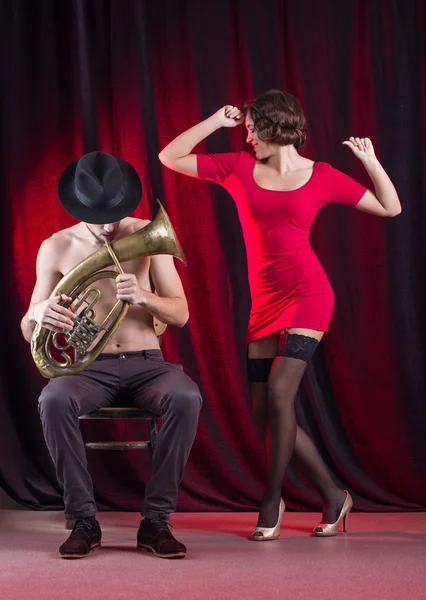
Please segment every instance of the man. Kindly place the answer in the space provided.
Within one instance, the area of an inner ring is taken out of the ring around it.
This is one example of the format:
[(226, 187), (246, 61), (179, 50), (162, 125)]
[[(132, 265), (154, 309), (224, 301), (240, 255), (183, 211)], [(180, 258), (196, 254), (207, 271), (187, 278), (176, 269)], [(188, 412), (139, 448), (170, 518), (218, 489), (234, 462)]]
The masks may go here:
[[(63, 493), (66, 518), (75, 521), (72, 533), (58, 551), (63, 558), (83, 558), (101, 544), (101, 529), (95, 517), (96, 509), (91, 478), (88, 472), (84, 444), (79, 430), (78, 417), (99, 408), (113, 405), (120, 391), (130, 392), (134, 405), (162, 417), (162, 425), (153, 457), (152, 476), (146, 487), (142, 510), (143, 518), (137, 536), (138, 546), (146, 548), (163, 558), (185, 557), (187, 548), (173, 537), (168, 526), (169, 515), (176, 509), (178, 487), (195, 435), (202, 401), (198, 387), (177, 365), (164, 362), (153, 323), (153, 317), (166, 324), (183, 327), (188, 319), (188, 307), (180, 278), (169, 255), (136, 258), (123, 264), (124, 273), (115, 278), (96, 281), (102, 295), (96, 305), (97, 322), (103, 319), (118, 298), (130, 304), (127, 315), (101, 355), (79, 374), (52, 379), (43, 390), (39, 400), (39, 407), (45, 438)], [(48, 298), (63, 275), (108, 241), (117, 240), (138, 230), (150, 222), (126, 216), (135, 209), (141, 198), (141, 182), (135, 170), (125, 161), (102, 152), (93, 152), (70, 164), (61, 175), (58, 187), (59, 198), (65, 209), (81, 222), (56, 233), (41, 244), (37, 259), (37, 279), (28, 311), (20, 323), (25, 340), (30, 341), (36, 323), (55, 332), (71, 332), (75, 316), (73, 312), (59, 305), (60, 298)], [(150, 275), (154, 284), (156, 293), (151, 290)]]

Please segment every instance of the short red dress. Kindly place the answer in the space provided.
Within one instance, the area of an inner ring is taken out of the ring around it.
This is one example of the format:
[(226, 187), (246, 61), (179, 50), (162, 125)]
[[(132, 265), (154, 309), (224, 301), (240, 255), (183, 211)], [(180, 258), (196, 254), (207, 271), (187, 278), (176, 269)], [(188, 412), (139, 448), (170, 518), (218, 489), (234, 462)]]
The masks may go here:
[(293, 327), (327, 331), (333, 309), (334, 295), (327, 277), (309, 242), (310, 230), (314, 219), (320, 209), (329, 202), (335, 202), (355, 207), (368, 188), (324, 162), (315, 162), (310, 181), (294, 191), (273, 191), (260, 187), (254, 179), (255, 157), (246, 151), (238, 153), (197, 154), (198, 177), (221, 184), (231, 195), (237, 206), (246, 247), (252, 306), (247, 334), (247, 344), (280, 330)]

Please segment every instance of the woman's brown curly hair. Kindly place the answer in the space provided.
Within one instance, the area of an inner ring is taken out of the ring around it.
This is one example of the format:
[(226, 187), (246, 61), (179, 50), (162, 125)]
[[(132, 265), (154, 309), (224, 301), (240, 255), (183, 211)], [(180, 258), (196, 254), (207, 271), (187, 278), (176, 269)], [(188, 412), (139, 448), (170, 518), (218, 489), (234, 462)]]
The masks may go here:
[(254, 122), (254, 126), (258, 134), (259, 139), (266, 142), (283, 146), (290, 145), (294, 145), (296, 149), (301, 148), (306, 139), (306, 120), (298, 100), (290, 94), (277, 90), (270, 90), (255, 99), (243, 105), (243, 110), (249, 113)]

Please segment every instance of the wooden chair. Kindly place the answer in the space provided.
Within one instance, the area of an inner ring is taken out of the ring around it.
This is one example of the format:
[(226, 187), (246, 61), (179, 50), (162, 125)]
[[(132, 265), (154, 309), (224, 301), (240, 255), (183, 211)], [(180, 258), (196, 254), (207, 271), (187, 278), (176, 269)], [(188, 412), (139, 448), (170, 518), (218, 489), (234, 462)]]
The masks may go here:
[[(89, 442), (85, 442), (85, 448), (89, 450), (140, 450), (149, 449), (151, 461), (156, 444), (158, 432), (158, 427), (157, 422), (158, 416), (137, 408), (116, 406), (111, 408), (100, 408), (88, 414), (80, 416), (80, 420), (84, 421), (88, 420), (105, 419), (133, 419), (146, 420), (148, 425), (148, 440), (127, 441)], [(74, 524), (74, 520), (68, 519), (65, 524), (66, 529), (72, 529)]]
[(145, 441), (120, 441), (98, 442), (85, 442), (85, 448), (93, 450), (118, 450), (141, 449), (150, 449), (151, 459), (155, 449), (158, 432), (157, 421), (158, 416), (143, 410), (136, 408), (115, 406), (110, 408), (101, 408), (80, 417), (80, 420), (107, 419), (139, 419), (148, 421), (148, 432), (149, 440)]

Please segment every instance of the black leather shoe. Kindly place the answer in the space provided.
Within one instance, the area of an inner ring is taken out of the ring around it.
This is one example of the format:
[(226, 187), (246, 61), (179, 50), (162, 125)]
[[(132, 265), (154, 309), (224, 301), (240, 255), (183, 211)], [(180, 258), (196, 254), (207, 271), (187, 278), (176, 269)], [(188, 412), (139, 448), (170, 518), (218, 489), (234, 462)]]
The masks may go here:
[(69, 537), (59, 548), (59, 553), (62, 558), (82, 558), (88, 556), (93, 549), (101, 546), (101, 539), (102, 535), (100, 526), (97, 520), (93, 517), (89, 518), (77, 519), (74, 524), (71, 535)]
[(168, 523), (165, 520), (159, 519), (144, 519), (141, 523), (137, 535), (137, 547), (153, 552), (157, 556), (163, 558), (182, 558), (186, 556), (186, 546), (176, 540), (170, 531)]

